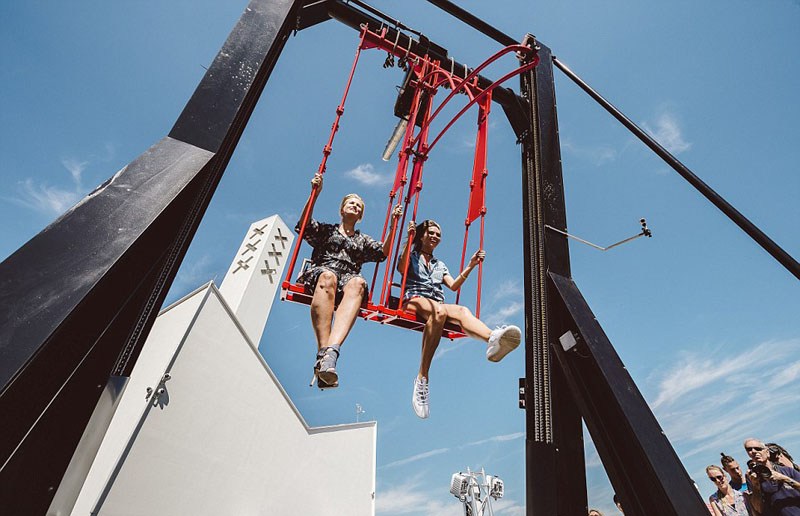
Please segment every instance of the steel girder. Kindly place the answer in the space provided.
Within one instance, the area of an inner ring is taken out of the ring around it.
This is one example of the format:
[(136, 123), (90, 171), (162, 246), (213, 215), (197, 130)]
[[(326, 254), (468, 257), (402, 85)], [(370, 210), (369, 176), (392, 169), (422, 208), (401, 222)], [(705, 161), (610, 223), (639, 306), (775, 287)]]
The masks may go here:
[(0, 412), (4, 415), (0, 433), (0, 505), (7, 514), (44, 514), (85, 431), (100, 395), (112, 375), (129, 374), (184, 255), (296, 19), (301, 3), (290, 0), (252, 0), (206, 73), (170, 133), (76, 205), (0, 264)]

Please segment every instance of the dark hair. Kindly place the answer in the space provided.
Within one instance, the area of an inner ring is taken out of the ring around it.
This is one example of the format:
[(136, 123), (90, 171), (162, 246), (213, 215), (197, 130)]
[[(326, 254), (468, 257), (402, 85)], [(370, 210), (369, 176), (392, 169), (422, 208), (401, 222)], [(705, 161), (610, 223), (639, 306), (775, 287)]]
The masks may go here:
[(426, 219), (416, 226), (416, 230), (413, 242), (413, 249), (418, 251), (421, 247), (423, 235), (424, 236), (430, 226), (436, 226), (441, 232), (441, 226), (436, 222), (430, 219)]
[(783, 455), (794, 465), (794, 461), (791, 455), (787, 452), (785, 448), (775, 443), (764, 443), (770, 454), (770, 461), (775, 462), (777, 461), (778, 455)]
[(723, 452), (720, 453), (721, 457), (721, 464), (723, 468), (725, 468), (731, 463), (735, 461), (733, 457), (728, 455)]

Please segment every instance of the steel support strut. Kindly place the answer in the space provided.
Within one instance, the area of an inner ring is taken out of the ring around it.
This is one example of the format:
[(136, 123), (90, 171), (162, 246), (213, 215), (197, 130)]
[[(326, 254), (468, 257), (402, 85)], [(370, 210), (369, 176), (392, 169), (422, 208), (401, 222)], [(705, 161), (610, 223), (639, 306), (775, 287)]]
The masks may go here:
[[(562, 234), (546, 230), (545, 225), (567, 228), (560, 156), (552, 61), (549, 48), (538, 44), (541, 61), (535, 70), (521, 77), (521, 91), (529, 102), (530, 131), (520, 135), (523, 148), (523, 204), (525, 255), (526, 327), (526, 368), (525, 397), (527, 413), (526, 464), (526, 506), (528, 515), (584, 515), (587, 511), (586, 488), (581, 419), (585, 420), (613, 486), (621, 496), (627, 515), (707, 515), (707, 510), (675, 452), (571, 279), (567, 238)], [(563, 351), (559, 337), (570, 330), (579, 342), (574, 349), (592, 348), (590, 353)]]
[(521, 76), (521, 93), (527, 100), (529, 131), (519, 135), (522, 146), (524, 259), (526, 371), (525, 391), (526, 417), (526, 506), (528, 515), (585, 514), (587, 510), (585, 471), (581, 419), (575, 404), (564, 388), (560, 373), (551, 363), (552, 326), (559, 324), (560, 313), (551, 309), (547, 270), (556, 270), (565, 275), (570, 275), (568, 246), (565, 240), (554, 241), (544, 226), (551, 223), (566, 228), (566, 218), (556, 116), (555, 94), (549, 48), (539, 46), (540, 65)]
[[(128, 376), (196, 229), (296, 19), (301, 3), (290, 0), (252, 0), (210, 67), (170, 133), (0, 264), (0, 414), (0, 506), (5, 514), (45, 514), (82, 436), (103, 431), (86, 427), (111, 374)], [(68, 513), (71, 507), (51, 507), (51, 512)], [(81, 486), (74, 478), (65, 484)]]
[(570, 69), (554, 57), (553, 62), (560, 70), (638, 138), (688, 182), (710, 202), (720, 210), (777, 261), (799, 280), (800, 278), (800, 263), (774, 241), (726, 200), (676, 158), (653, 138), (635, 124), (625, 115), (582, 80)]

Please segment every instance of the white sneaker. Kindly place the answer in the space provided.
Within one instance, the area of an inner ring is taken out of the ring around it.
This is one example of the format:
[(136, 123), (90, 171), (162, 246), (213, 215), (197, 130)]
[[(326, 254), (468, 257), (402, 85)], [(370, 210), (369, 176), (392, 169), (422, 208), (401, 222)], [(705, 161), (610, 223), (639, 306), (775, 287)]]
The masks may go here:
[(493, 330), (490, 336), (486, 355), (488, 360), (494, 362), (498, 362), (517, 347), (521, 340), (521, 330), (517, 326), (511, 325), (504, 325)]
[(429, 386), (426, 378), (417, 376), (414, 381), (414, 390), (412, 398), (412, 406), (417, 416), (424, 419), (429, 417), (429, 406), (428, 402), (429, 394)]

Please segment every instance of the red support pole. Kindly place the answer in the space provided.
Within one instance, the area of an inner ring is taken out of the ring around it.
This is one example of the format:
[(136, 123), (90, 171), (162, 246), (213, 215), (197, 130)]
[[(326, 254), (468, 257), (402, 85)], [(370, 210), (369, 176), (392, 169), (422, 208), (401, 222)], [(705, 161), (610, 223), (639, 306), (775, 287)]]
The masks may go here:
[[(480, 170), (480, 186), (479, 190), (480, 202), (480, 231), (479, 248), (484, 249), (485, 223), (485, 214), (487, 213), (486, 202), (486, 179), (488, 175), (487, 159), (488, 147), (488, 121), (491, 108), (491, 98), (492, 94), (491, 89), (484, 97), (480, 103), (478, 139), (480, 140), (480, 146), (476, 145), (476, 154), (480, 153), (479, 168), (474, 171)], [(475, 315), (479, 318), (480, 314), (482, 290), (483, 268), (483, 260), (478, 265), (478, 272)]]
[(431, 150), (449, 128), (474, 104), (478, 102), (488, 94), (495, 88), (509, 79), (515, 76), (535, 68), (538, 64), (538, 56), (532, 62), (519, 67), (500, 78), (476, 96), (461, 109), (442, 130), (428, 147), (428, 150)]
[[(417, 153), (414, 159), (414, 168), (412, 174), (412, 181), (415, 192), (414, 191), (415, 200), (412, 220), (416, 221), (419, 199), (419, 194), (422, 188), (422, 176), (424, 163), (427, 158), (427, 141), (429, 129), (428, 119), (430, 115), (435, 89), (430, 94), (423, 120), (423, 122), (418, 139), (417, 148)], [(410, 250), (408, 251), (403, 268), (403, 275), (399, 297), (399, 307), (402, 303), (406, 285), (408, 272), (408, 265), (410, 257)], [(412, 194), (410, 184), (406, 205), (407, 206)], [(423, 83), (420, 87), (426, 87)]]
[[(470, 224), (468, 220), (466, 220), (465, 227), (465, 232), (460, 265), (459, 271), (464, 271), (465, 258), (467, 250), (469, 231)], [(461, 289), (460, 287), (456, 294), (456, 299), (455, 304), (459, 304), (460, 300)]]
[[(399, 189), (392, 192), (394, 195), (399, 190), (401, 200), (408, 180), (407, 176), (409, 157), (413, 151), (411, 144), (415, 127), (415, 122), (419, 109), (423, 87), (422, 83), (418, 80), (414, 95), (412, 99), (411, 110), (409, 114), (409, 122), (403, 140), (403, 147), (399, 154), (398, 175), (402, 170), (402, 176), (399, 185)], [(403, 217), (400, 226), (401, 230), (393, 253), (388, 257), (381, 292), (380, 303), (383, 307), (388, 305), (396, 262), (402, 240), (402, 229), (405, 225), (407, 215), (408, 199), (405, 199)], [(425, 58), (420, 66), (420, 75), (424, 76), (431, 62)]]
[[(341, 101), (336, 110), (336, 116), (332, 126), (331, 132), (327, 143), (323, 149), (323, 157), (318, 169), (317, 173), (323, 175), (326, 169), (327, 159), (331, 152), (335, 135), (339, 127), (339, 121), (344, 111), (344, 107), (364, 42), (367, 32), (366, 27), (362, 29), (358, 47), (356, 51), (354, 59), (346, 84)], [(305, 229), (309, 219), (311, 210), (310, 209), (304, 214), (301, 224), (298, 239), (287, 267), (284, 283), (291, 283), (291, 279), (299, 252), (299, 250), (302, 245)], [(307, 201), (310, 208), (314, 203), (318, 190), (314, 185)]]

